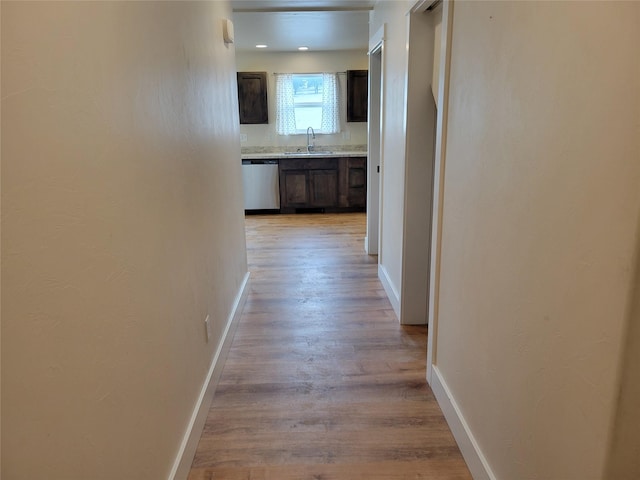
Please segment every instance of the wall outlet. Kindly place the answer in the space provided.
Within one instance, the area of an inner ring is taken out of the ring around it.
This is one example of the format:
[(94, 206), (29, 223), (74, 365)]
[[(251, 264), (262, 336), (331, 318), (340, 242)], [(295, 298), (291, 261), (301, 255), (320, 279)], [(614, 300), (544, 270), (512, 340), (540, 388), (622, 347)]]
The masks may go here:
[(206, 336), (206, 340), (208, 343), (211, 336), (211, 328), (210, 319), (209, 315), (207, 315), (204, 322), (205, 324)]
[(240, 141), (243, 142), (247, 142), (248, 140), (248, 135), (244, 133), (241, 133), (240, 136)]

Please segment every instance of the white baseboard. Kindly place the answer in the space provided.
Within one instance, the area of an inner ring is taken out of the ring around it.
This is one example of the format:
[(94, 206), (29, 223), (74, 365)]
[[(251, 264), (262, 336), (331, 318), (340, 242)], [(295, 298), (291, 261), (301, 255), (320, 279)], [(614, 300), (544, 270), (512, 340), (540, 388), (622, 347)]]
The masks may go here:
[(249, 273), (247, 272), (236, 296), (223, 333), (196, 403), (185, 434), (170, 474), (168, 480), (186, 480), (188, 476), (205, 423), (217, 384), (220, 377), (229, 348), (249, 291), (248, 287)]
[(436, 366), (432, 366), (431, 387), (441, 409), (459, 447), (474, 480), (496, 480), (496, 476), (493, 473), (476, 440), (441, 374)]
[(396, 314), (397, 318), (400, 319), (400, 298), (398, 293), (390, 279), (388, 273), (382, 264), (378, 264), (378, 276), (387, 295), (389, 299), (393, 309)]

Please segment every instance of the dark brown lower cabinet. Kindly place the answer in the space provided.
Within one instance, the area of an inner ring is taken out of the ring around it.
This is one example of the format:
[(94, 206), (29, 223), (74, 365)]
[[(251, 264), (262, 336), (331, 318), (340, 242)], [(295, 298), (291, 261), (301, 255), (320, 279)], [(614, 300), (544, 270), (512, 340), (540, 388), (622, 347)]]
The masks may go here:
[(359, 157), (355, 158), (348, 158), (348, 181), (348, 195), (347, 202), (350, 207), (366, 207), (366, 184), (367, 180), (366, 167), (366, 158)]
[(332, 212), (347, 211), (363, 211), (366, 206), (366, 157), (324, 157), (320, 158), (283, 158), (279, 162), (281, 213), (293, 213), (301, 209), (321, 209)]
[(315, 208), (322, 207), (338, 207), (338, 170), (310, 170), (309, 173), (309, 202), (310, 206)]
[(307, 205), (309, 201), (308, 184), (308, 172), (304, 170), (280, 170), (280, 177), (281, 206), (294, 207), (302, 207)]

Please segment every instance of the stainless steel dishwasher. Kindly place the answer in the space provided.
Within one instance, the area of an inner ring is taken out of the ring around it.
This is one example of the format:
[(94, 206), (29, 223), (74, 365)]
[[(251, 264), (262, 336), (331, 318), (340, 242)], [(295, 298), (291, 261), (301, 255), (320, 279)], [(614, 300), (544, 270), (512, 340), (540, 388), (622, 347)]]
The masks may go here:
[(249, 160), (242, 160), (243, 185), (244, 193), (244, 206), (245, 210), (279, 210), (280, 206), (279, 178), (278, 171), (278, 160), (274, 159), (253, 159)]

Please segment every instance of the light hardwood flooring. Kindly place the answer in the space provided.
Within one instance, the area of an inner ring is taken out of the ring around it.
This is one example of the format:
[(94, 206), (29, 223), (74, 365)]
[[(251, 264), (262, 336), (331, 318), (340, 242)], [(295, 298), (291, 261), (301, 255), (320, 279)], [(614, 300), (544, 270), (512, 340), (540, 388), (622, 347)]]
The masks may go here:
[(218, 479), (232, 480), (369, 479), (432, 479), (467, 480), (471, 477), (425, 378), (426, 327), (401, 327), (377, 278), (377, 259), (364, 254), (365, 214), (315, 215), (248, 216), (246, 220), (251, 289), (222, 373), (190, 473), (189, 480)]

